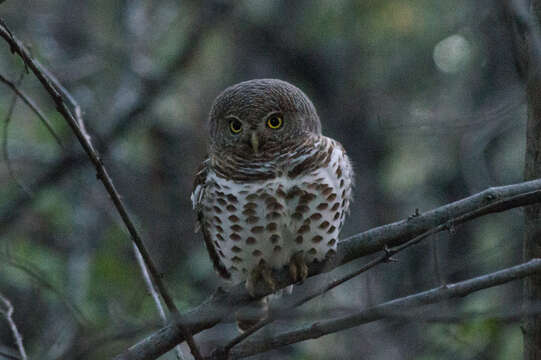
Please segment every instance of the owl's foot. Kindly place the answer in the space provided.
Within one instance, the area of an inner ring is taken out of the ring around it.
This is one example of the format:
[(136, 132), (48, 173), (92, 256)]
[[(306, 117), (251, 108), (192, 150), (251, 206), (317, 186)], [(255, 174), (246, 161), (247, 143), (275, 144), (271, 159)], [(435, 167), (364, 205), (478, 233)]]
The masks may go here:
[(246, 281), (245, 285), (248, 292), (252, 297), (255, 297), (255, 289), (257, 284), (259, 280), (263, 280), (264, 284), (273, 292), (274, 292), (276, 288), (276, 284), (272, 276), (272, 271), (268, 264), (262, 259), (257, 266), (251, 271), (250, 275)]
[(308, 267), (305, 261), (304, 255), (304, 251), (299, 251), (291, 257), (288, 267), (290, 276), (294, 283), (300, 282), (301, 284), (307, 278), (308, 272)]

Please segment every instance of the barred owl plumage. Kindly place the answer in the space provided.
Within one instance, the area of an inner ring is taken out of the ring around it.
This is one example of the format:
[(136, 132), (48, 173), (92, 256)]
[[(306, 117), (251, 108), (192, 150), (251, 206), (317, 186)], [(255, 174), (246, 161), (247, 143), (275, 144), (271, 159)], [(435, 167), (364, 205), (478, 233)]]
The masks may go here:
[(271, 270), (288, 266), (294, 281), (304, 280), (309, 262), (322, 260), (336, 251), (339, 234), (351, 202), (353, 173), (349, 159), (340, 143), (321, 134), (321, 124), (313, 104), (300, 89), (284, 81), (272, 79), (259, 79), (243, 82), (229, 87), (218, 96), (211, 109), (209, 123), (210, 129), (209, 154), (196, 175), (192, 200), (210, 257), (218, 273), (224, 278), (237, 282), (245, 281), (248, 290), (252, 291), (256, 282), (262, 280), (272, 286)]

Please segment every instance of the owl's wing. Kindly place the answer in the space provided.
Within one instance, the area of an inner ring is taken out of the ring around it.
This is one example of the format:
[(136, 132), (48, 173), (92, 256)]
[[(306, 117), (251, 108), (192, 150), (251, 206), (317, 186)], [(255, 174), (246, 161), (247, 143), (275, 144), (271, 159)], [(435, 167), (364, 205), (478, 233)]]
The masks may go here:
[(193, 191), (191, 195), (192, 204), (197, 216), (195, 230), (197, 232), (201, 229), (207, 250), (210, 258), (213, 263), (214, 267), (221, 277), (228, 279), (231, 275), (222, 262), (221, 262), (208, 230), (202, 209), (202, 204), (205, 196), (207, 185), (208, 167), (209, 159), (207, 158), (202, 164), (195, 175)]

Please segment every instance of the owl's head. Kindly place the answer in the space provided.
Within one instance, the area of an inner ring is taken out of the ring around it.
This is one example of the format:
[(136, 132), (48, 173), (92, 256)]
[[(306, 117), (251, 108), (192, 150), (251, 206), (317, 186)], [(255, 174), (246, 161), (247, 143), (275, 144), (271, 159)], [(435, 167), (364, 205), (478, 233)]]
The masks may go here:
[(238, 154), (244, 157), (259, 157), (265, 154), (274, 153), (285, 145), (295, 141), (301, 141), (312, 134), (321, 134), (320, 120), (312, 103), (306, 95), (298, 88), (284, 81), (275, 79), (257, 79), (239, 83), (227, 88), (217, 97), (211, 109), (209, 122), (210, 134), (210, 144), (212, 151), (217, 152), (221, 151)]

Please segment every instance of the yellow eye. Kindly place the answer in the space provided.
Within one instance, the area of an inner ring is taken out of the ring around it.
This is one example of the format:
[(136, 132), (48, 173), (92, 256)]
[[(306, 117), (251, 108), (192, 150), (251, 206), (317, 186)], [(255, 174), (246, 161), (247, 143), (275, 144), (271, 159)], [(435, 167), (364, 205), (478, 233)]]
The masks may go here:
[(272, 115), (274, 116), (269, 117), (267, 121), (267, 126), (272, 129), (279, 129), (283, 124), (283, 120), (281, 116), (277, 115)]
[(233, 119), (231, 120), (230, 121), (229, 126), (232, 133), (237, 134), (241, 132), (242, 130), (242, 123), (237, 119)]

